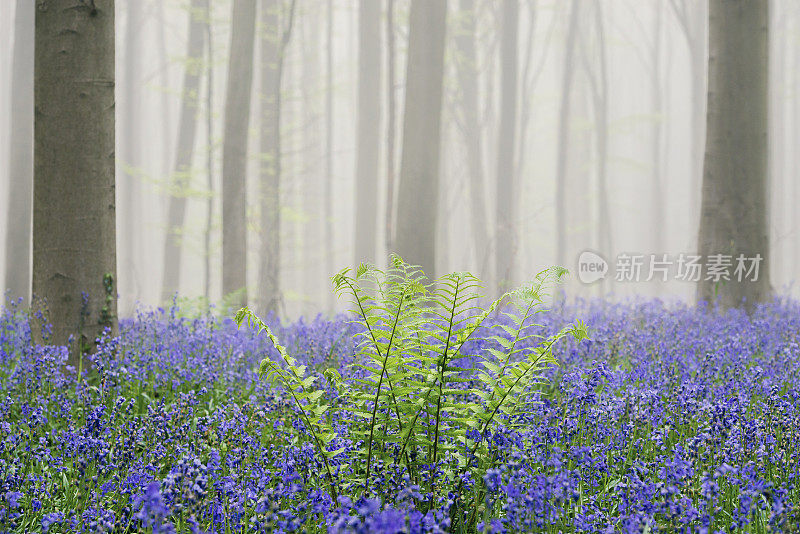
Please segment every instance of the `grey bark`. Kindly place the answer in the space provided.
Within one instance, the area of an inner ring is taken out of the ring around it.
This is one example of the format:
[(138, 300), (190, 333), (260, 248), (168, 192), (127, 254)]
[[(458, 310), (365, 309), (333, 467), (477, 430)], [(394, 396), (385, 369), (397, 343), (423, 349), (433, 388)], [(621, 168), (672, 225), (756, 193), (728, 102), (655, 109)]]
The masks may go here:
[(121, 271), (123, 275), (123, 290), (127, 309), (122, 313), (132, 313), (132, 306), (140, 295), (140, 282), (138, 278), (137, 261), (142, 255), (139, 227), (141, 219), (141, 202), (138, 172), (141, 165), (141, 127), (140, 118), (142, 113), (140, 96), (141, 86), (140, 58), (142, 57), (139, 34), (142, 30), (142, 2), (128, 2), (125, 35), (123, 91), (124, 105), (122, 106), (121, 129), (122, 136), (121, 149), (122, 162), (124, 167), (120, 199), (123, 215), (120, 226), (121, 230)]
[(404, 122), (397, 218), (396, 251), (409, 263), (420, 265), (428, 276), (433, 278), (436, 258), (435, 244), (437, 221), (440, 149), (440, 133), (443, 83), (443, 65), (446, 23), (446, 1), (412, 0), (410, 5), (408, 60), (407, 65)]
[(651, 144), (652, 157), (653, 203), (653, 229), (654, 249), (659, 252), (666, 252), (665, 223), (665, 201), (666, 197), (662, 181), (662, 142), (663, 118), (664, 114), (662, 100), (663, 85), (661, 73), (662, 10), (660, 6), (655, 6), (656, 13), (653, 22), (653, 39), (651, 85), (651, 104), (656, 118), (653, 122), (653, 128)]
[(394, 199), (395, 187), (395, 155), (396, 147), (395, 138), (396, 122), (395, 67), (395, 39), (394, 16), (394, 0), (387, 0), (386, 14), (386, 54), (387, 89), (386, 162), (387, 181), (386, 196), (386, 209), (384, 225), (384, 239), (386, 250), (390, 251), (394, 249), (394, 239), (395, 203)]
[(357, 141), (355, 219), (355, 264), (365, 261), (375, 263), (377, 256), (376, 252), (377, 238), (377, 187), (379, 172), (380, 108), (380, 32), (381, 4), (380, 0), (359, 0), (359, 37), (357, 121)]
[(157, 33), (159, 61), (161, 63), (160, 72), (160, 77), (161, 93), (160, 97), (161, 113), (161, 123), (163, 135), (162, 160), (161, 172), (166, 175), (169, 171), (173, 156), (171, 138), (172, 134), (170, 102), (170, 97), (169, 90), (171, 86), (169, 74), (169, 60), (166, 42), (166, 29), (167, 23), (164, 12), (164, 4), (165, 0), (158, 0), (157, 7), (158, 35)]
[(33, 96), (34, 76), (34, 35), (35, 3), (29, 0), (17, 0), (14, 25), (14, 38), (11, 79), (11, 100), (9, 124), (10, 129), (9, 164), (9, 189), (8, 206), (5, 223), (6, 232), (5, 253), (5, 282), (2, 290), (7, 290), (12, 298), (22, 297), (27, 301), (30, 295), (31, 277), (32, 194), (33, 182), (33, 144), (34, 112)]
[(250, 113), (250, 106), (253, 72), (253, 57), (255, 33), (256, 3), (252, 0), (234, 0), (233, 7), (230, 53), (226, 89), (222, 173), (222, 293), (227, 296), (236, 293), (237, 297), (233, 305), (238, 307), (247, 303), (246, 272), (247, 256), (246, 189), (247, 147)]
[[(38, 0), (35, 18), (34, 133), (33, 268), (33, 296), (53, 326), (47, 342), (63, 344), (74, 333), (79, 343), (73, 343), (69, 363), (77, 365), (79, 350), (90, 346), (106, 326), (116, 330), (115, 172), (114, 61), (114, 0), (96, 0), (92, 3), (75, 0)], [(35, 341), (45, 341), (41, 328), (34, 326), (32, 331)]]
[(565, 58), (562, 66), (561, 99), (559, 114), (557, 157), (556, 162), (556, 223), (557, 245), (556, 256), (558, 264), (563, 266), (566, 262), (566, 220), (567, 210), (566, 199), (567, 165), (567, 156), (569, 141), (569, 131), (571, 112), (571, 93), (574, 69), (573, 63), (577, 33), (580, 0), (572, 0), (566, 38)]
[(162, 302), (169, 301), (179, 289), (182, 254), (182, 236), (184, 228), (187, 200), (184, 192), (191, 180), (191, 170), (194, 151), (201, 70), (200, 63), (203, 53), (205, 25), (202, 19), (208, 7), (208, 0), (192, 0), (189, 12), (189, 24), (186, 63), (184, 74), (181, 106), (173, 174), (170, 178), (171, 183), (167, 219), (167, 233), (165, 239), (162, 289), (161, 298)]
[(457, 52), (456, 67), (459, 91), (459, 104), (461, 119), (460, 129), (465, 148), (467, 169), (469, 175), (470, 211), (470, 227), (473, 239), (475, 265), (480, 267), (484, 265), (486, 252), (490, 247), (486, 209), (486, 188), (484, 184), (483, 142), (479, 114), (478, 65), (476, 49), (476, 20), (477, 16), (474, 0), (461, 0), (459, 7), (459, 27), (454, 40)]
[(698, 284), (697, 295), (699, 300), (712, 301), (716, 296), (721, 307), (730, 307), (744, 304), (749, 307), (768, 298), (770, 291), (767, 198), (768, 154), (768, 3), (764, 0), (709, 0), (709, 86), (707, 112), (707, 134), (703, 181), (701, 219), (699, 233), (699, 253), (707, 259), (710, 254), (731, 254), (735, 265), (737, 256), (754, 257), (758, 254), (763, 258), (756, 281), (746, 278), (739, 282), (733, 276), (729, 282), (719, 283), (704, 279)]
[(207, 184), (208, 194), (206, 210), (206, 224), (204, 234), (204, 294), (206, 299), (210, 299), (211, 272), (211, 236), (213, 224), (214, 209), (214, 139), (213, 126), (214, 66), (212, 13), (210, 3), (206, 3), (206, 22), (205, 26), (206, 36), (207, 63), (206, 98), (206, 137), (207, 145), (206, 162)]
[(518, 40), (519, 10), (518, 0), (503, 0), (502, 9), (502, 28), (500, 53), (501, 63), (501, 87), (500, 120), (497, 151), (495, 224), (496, 238), (495, 261), (495, 274), (498, 291), (503, 292), (514, 280), (514, 260), (516, 253), (516, 228), (515, 230), (517, 187), (514, 169), (516, 160), (515, 156), (517, 119)]
[(260, 148), (261, 156), (260, 178), (261, 190), (261, 237), (258, 306), (262, 314), (277, 313), (282, 300), (280, 289), (280, 214), (281, 154), (280, 124), (281, 120), (281, 91), (285, 53), (291, 36), (295, 10), (296, 0), (292, 0), (284, 29), (280, 28), (279, 3), (274, 0), (264, 0), (262, 6), (261, 69), (261, 87), (262, 95)]
[(280, 242), (280, 174), (281, 164), (280, 133), (280, 85), (278, 71), (280, 38), (278, 4), (277, 0), (263, 0), (261, 10), (260, 66), (261, 86), (260, 138), (260, 164), (261, 240), (258, 301), (258, 308), (262, 314), (277, 312), (280, 303), (279, 286)]
[[(323, 221), (324, 251), (325, 256), (324, 263), (325, 269), (329, 276), (333, 276), (333, 237), (333, 195), (334, 189), (333, 185), (334, 121), (334, 103), (333, 96), (334, 92), (333, 73), (333, 29), (334, 9), (333, 0), (327, 0), (326, 48), (326, 106), (325, 129), (326, 140), (325, 145), (325, 173)], [(333, 292), (329, 291), (327, 295), (327, 311), (333, 311)]]

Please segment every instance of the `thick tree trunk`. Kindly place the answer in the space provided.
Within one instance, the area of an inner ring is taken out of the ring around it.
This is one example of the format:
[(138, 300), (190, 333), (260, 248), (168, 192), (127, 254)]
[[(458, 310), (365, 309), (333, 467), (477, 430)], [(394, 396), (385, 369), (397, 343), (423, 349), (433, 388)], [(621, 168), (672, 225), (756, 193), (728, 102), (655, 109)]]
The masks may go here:
[[(768, 298), (770, 292), (767, 199), (768, 155), (768, 3), (764, 0), (711, 0), (709, 4), (709, 91), (707, 117), (707, 138), (703, 180), (701, 220), (699, 234), (699, 251), (708, 263), (710, 255), (722, 254), (732, 256), (731, 281), (701, 280), (698, 286), (698, 299), (710, 301), (717, 297), (721, 306), (730, 307), (745, 304), (749, 307)], [(740, 282), (733, 272), (740, 254), (747, 260), (761, 256), (757, 280), (744, 275)]]
[(557, 245), (556, 256), (558, 265), (566, 265), (567, 221), (566, 189), (567, 183), (567, 154), (569, 146), (569, 132), (571, 112), (571, 95), (574, 67), (573, 63), (577, 33), (580, 0), (572, 0), (566, 37), (565, 57), (562, 65), (561, 100), (559, 114), (559, 124), (558, 128), (556, 170), (556, 225)]
[(446, 1), (411, 0), (410, 11), (408, 58), (406, 76), (405, 109), (398, 204), (396, 250), (408, 263), (420, 265), (428, 277), (433, 277), (436, 257), (435, 245), (437, 222), (440, 146), (440, 134), (443, 80), (443, 66), (446, 20)]
[(247, 144), (249, 127), (251, 94), (253, 73), (253, 57), (255, 33), (256, 3), (252, 0), (234, 0), (233, 7), (230, 54), (226, 89), (222, 173), (222, 256), (222, 295), (238, 294), (233, 306), (245, 305), (247, 301), (246, 275), (247, 253), (246, 192)]
[(182, 254), (182, 236), (184, 228), (186, 205), (185, 191), (191, 180), (191, 170), (194, 151), (201, 70), (198, 65), (203, 53), (205, 25), (202, 19), (206, 12), (209, 0), (192, 0), (189, 16), (189, 26), (186, 64), (184, 75), (181, 107), (173, 175), (171, 179), (170, 195), (167, 218), (167, 234), (165, 239), (162, 290), (161, 295), (162, 302), (169, 301), (179, 289)]
[(471, 213), (470, 218), (475, 264), (480, 271), (484, 266), (486, 253), (490, 246), (486, 211), (486, 188), (484, 184), (484, 168), (482, 135), (479, 118), (478, 75), (476, 45), (476, 23), (477, 15), (474, 0), (461, 0), (459, 8), (460, 12), (458, 19), (460, 23), (455, 39), (457, 54), (456, 66), (459, 88), (461, 119), (461, 131), (464, 143), (469, 185)]
[(33, 102), (34, 70), (34, 33), (35, 3), (28, 0), (17, 0), (16, 5), (11, 82), (9, 185), (8, 208), (6, 218), (5, 267), (5, 284), (0, 290), (9, 291), (12, 298), (29, 298), (31, 285), (31, 244), (32, 222), (33, 153), (34, 106)]
[(504, 291), (514, 280), (514, 260), (516, 253), (516, 230), (514, 226), (516, 217), (516, 178), (514, 174), (517, 119), (518, 40), (519, 10), (518, 0), (503, 0), (501, 46), (501, 98), (496, 173), (496, 201), (495, 224), (496, 234), (495, 267), (496, 284), (499, 291)]
[(106, 326), (116, 331), (116, 294), (115, 196), (114, 37), (114, 0), (96, 0), (92, 3), (75, 0), (38, 0), (35, 18), (35, 88), (33, 239), (33, 292), (35, 300), (45, 307), (45, 319), (52, 323), (52, 332), (45, 338), (41, 329), (33, 326), (34, 340), (63, 344), (74, 334), (77, 342), (73, 344), (69, 363), (77, 366), (80, 350), (90, 347)]
[(376, 252), (377, 238), (377, 187), (379, 172), (380, 111), (380, 30), (381, 2), (377, 0), (359, 0), (359, 37), (357, 123), (357, 142), (355, 218), (355, 264), (365, 261), (375, 263), (377, 256)]

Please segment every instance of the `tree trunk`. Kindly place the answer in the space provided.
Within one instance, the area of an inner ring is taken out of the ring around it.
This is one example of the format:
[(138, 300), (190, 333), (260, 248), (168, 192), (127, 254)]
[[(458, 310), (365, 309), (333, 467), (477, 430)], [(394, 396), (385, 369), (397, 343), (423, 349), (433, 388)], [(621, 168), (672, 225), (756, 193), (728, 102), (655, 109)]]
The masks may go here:
[(213, 224), (214, 206), (214, 138), (213, 124), (214, 65), (212, 12), (210, 2), (206, 2), (206, 19), (205, 23), (207, 60), (207, 67), (206, 118), (206, 139), (207, 145), (206, 166), (208, 197), (206, 208), (206, 222), (204, 234), (204, 295), (210, 302), (211, 270), (211, 236)]
[(457, 51), (456, 67), (458, 80), (462, 124), (460, 128), (464, 143), (469, 185), (471, 208), (470, 218), (475, 264), (479, 270), (483, 267), (486, 253), (490, 246), (486, 210), (486, 189), (484, 183), (483, 145), (479, 118), (478, 79), (476, 44), (476, 21), (477, 15), (474, 0), (461, 0), (459, 18), (460, 26), (455, 37), (455, 44)]
[(519, 10), (518, 0), (503, 0), (502, 8), (501, 59), (501, 95), (496, 174), (496, 201), (495, 224), (496, 233), (495, 270), (496, 284), (499, 292), (506, 290), (514, 281), (514, 258), (516, 254), (516, 230), (514, 226), (516, 217), (516, 179), (514, 175), (517, 117), (518, 40)]
[(75, 0), (38, 0), (35, 18), (35, 57), (34, 100), (35, 104), (34, 153), (33, 294), (45, 312), (44, 317), (53, 324), (49, 337), (35, 325), (32, 333), (36, 341), (64, 344), (73, 333), (78, 341), (71, 346), (69, 363), (78, 366), (80, 351), (92, 346), (97, 336), (108, 326), (115, 332), (117, 309), (115, 219), (114, 0), (95, 0), (92, 4)]
[(567, 155), (569, 140), (571, 93), (574, 67), (573, 63), (578, 22), (579, 0), (572, 0), (566, 39), (565, 57), (562, 66), (561, 100), (559, 114), (557, 159), (556, 164), (556, 223), (557, 245), (556, 257), (558, 264), (562, 266), (566, 264), (566, 209)]
[(281, 92), (285, 54), (291, 35), (296, 4), (296, 0), (292, 0), (287, 18), (286, 27), (281, 31), (279, 13), (280, 3), (273, 0), (264, 0), (262, 7), (261, 70), (261, 83), (262, 97), (260, 151), (262, 156), (260, 169), (261, 199), (261, 267), (259, 273), (259, 294), (258, 303), (261, 314), (278, 313), (282, 299), (280, 289), (280, 195), (281, 173), (281, 141), (280, 137), (281, 109)]
[(666, 197), (662, 181), (662, 134), (664, 122), (663, 97), (663, 83), (661, 73), (661, 61), (662, 47), (661, 47), (663, 19), (661, 6), (657, 4), (654, 8), (656, 12), (653, 18), (653, 39), (651, 85), (651, 104), (654, 117), (651, 142), (653, 195), (652, 202), (652, 220), (654, 251), (661, 253), (666, 252), (666, 240), (665, 207)]
[(253, 71), (253, 57), (255, 33), (256, 3), (252, 0), (234, 0), (233, 7), (230, 54), (226, 89), (222, 173), (222, 227), (222, 294), (228, 296), (237, 293), (232, 304), (236, 307), (247, 304), (246, 276), (247, 253), (246, 192), (247, 146), (250, 114), (250, 105)]
[(181, 107), (173, 175), (170, 181), (170, 195), (167, 219), (167, 234), (165, 239), (162, 289), (161, 298), (162, 302), (169, 301), (179, 289), (182, 254), (182, 241), (186, 209), (186, 200), (185, 191), (189, 185), (192, 174), (191, 170), (194, 151), (201, 70), (198, 65), (203, 53), (205, 25), (202, 19), (206, 12), (209, 0), (192, 0), (190, 9), (186, 65), (184, 75)]
[(597, 165), (598, 187), (599, 237), (599, 248), (606, 254), (612, 254), (612, 233), (607, 180), (608, 142), (608, 84), (606, 50), (605, 31), (600, 2), (595, 2), (595, 27), (597, 32), (598, 62), (599, 77), (594, 93), (596, 119)]
[(707, 113), (707, 135), (703, 182), (701, 220), (699, 234), (699, 251), (708, 263), (710, 254), (731, 255), (734, 267), (740, 254), (747, 259), (761, 257), (757, 280), (744, 276), (739, 282), (732, 269), (730, 282), (702, 279), (698, 285), (698, 299), (710, 301), (717, 297), (721, 306), (730, 307), (744, 304), (749, 307), (768, 298), (770, 292), (767, 202), (768, 150), (768, 6), (765, 0), (710, 0), (709, 7), (709, 83)]
[(137, 259), (142, 256), (140, 226), (142, 220), (139, 175), (141, 168), (141, 125), (140, 118), (142, 114), (140, 92), (142, 88), (140, 62), (142, 51), (139, 34), (142, 30), (142, 2), (129, 2), (124, 4), (127, 9), (127, 17), (125, 35), (124, 70), (121, 113), (121, 130), (122, 134), (121, 151), (123, 169), (120, 200), (122, 215), (120, 222), (121, 237), (120, 242), (120, 254), (122, 278), (123, 314), (131, 313), (134, 305), (141, 295), (141, 281), (138, 274)]
[(280, 243), (280, 183), (281, 161), (280, 134), (280, 84), (278, 71), (280, 61), (279, 1), (274, 0), (262, 0), (260, 49), (261, 57), (260, 73), (261, 77), (260, 148), (260, 179), (261, 223), (260, 227), (261, 239), (258, 302), (258, 308), (261, 314), (277, 313), (280, 302), (279, 285)]
[(386, 208), (384, 227), (384, 239), (386, 251), (394, 250), (394, 237), (395, 203), (394, 199), (396, 170), (395, 165), (396, 144), (395, 139), (396, 122), (395, 71), (395, 39), (394, 16), (394, 0), (387, 0), (386, 33), (386, 43), (387, 57), (386, 61), (387, 83), (387, 121), (386, 130), (387, 134), (386, 149), (386, 169), (387, 173)]
[(28, 0), (17, 0), (16, 4), (11, 82), (9, 181), (8, 209), (6, 219), (5, 270), (5, 283), (3, 289), (9, 291), (11, 297), (29, 299), (31, 284), (31, 255), (33, 164), (33, 143), (34, 107), (33, 103), (34, 69), (34, 33), (35, 3)]
[(409, 36), (402, 152), (398, 201), (396, 250), (407, 262), (420, 265), (428, 277), (435, 277), (435, 243), (437, 223), (440, 147), (440, 132), (443, 82), (443, 67), (446, 21), (446, 1), (411, 0), (409, 20)]
[[(325, 129), (326, 140), (325, 149), (325, 172), (323, 233), (325, 244), (325, 257), (324, 264), (328, 276), (333, 276), (333, 241), (334, 237), (333, 228), (333, 196), (334, 192), (333, 181), (334, 125), (334, 101), (333, 96), (334, 92), (333, 73), (333, 31), (334, 9), (333, 0), (327, 0), (326, 46), (326, 106)], [(327, 306), (328, 311), (332, 311), (334, 306), (333, 297), (333, 291), (328, 291)]]
[(380, 106), (380, 32), (381, 4), (380, 0), (359, 0), (359, 37), (357, 121), (357, 142), (355, 218), (355, 264), (365, 261), (375, 263), (377, 256), (376, 252), (377, 234), (377, 182), (379, 174)]

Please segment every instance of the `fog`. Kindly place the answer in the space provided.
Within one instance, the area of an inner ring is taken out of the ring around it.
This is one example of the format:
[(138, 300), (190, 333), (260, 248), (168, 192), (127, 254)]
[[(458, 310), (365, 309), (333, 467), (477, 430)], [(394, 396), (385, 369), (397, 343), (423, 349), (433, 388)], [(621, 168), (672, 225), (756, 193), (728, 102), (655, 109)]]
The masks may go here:
[[(512, 283), (530, 279), (544, 267), (561, 263), (574, 274), (564, 287), (569, 296), (622, 298), (636, 294), (693, 301), (696, 284), (670, 276), (647, 281), (649, 255), (687, 256), (697, 252), (706, 120), (707, 12), (703, 0), (519, 0), (516, 46), (509, 50), (501, 0), (447, 1), (442, 88), (437, 219), (426, 233), (435, 235), (435, 274), (469, 270), (493, 286), (500, 278), (497, 265), (508, 264)], [(170, 197), (184, 198), (186, 213), (180, 236), (179, 297), (223, 301), (222, 193), (226, 110), (237, 104), (250, 109), (246, 140), (246, 279), (249, 301), (258, 303), (265, 231), (263, 165), (274, 165), (274, 158), (264, 154), (264, 132), (276, 131), (279, 139), (278, 255), (279, 310), (286, 318), (344, 309), (348, 305), (333, 298), (330, 275), (365, 260), (387, 265), (387, 228), (395, 228), (404, 140), (430, 146), (438, 132), (404, 132), (410, 0), (374, 0), (379, 23), (374, 32), (361, 32), (359, 0), (263, 0), (258, 2), (253, 60), (250, 102), (226, 102), (226, 96), (244, 79), (229, 80), (233, 1), (211, 0), (209, 11), (185, 0), (116, 0), (116, 116), (117, 266), (121, 316), (131, 316), (137, 305), (164, 306), (164, 258)], [(765, 265), (775, 291), (794, 292), (800, 222), (796, 215), (800, 105), (797, 91), (800, 66), (800, 1), (770, 1), (769, 148), (769, 258)], [(8, 208), (31, 200), (12, 196), (10, 184), (33, 179), (12, 169), (14, 139), (13, 108), (32, 105), (34, 94), (13, 102), (14, 72), (33, 72), (33, 54), (16, 61), (28, 61), (27, 69), (13, 63), (22, 32), (33, 33), (32, 20), (21, 21), (16, 7), (29, 0), (1, 0), (0, 5), (0, 222), (0, 280), (9, 280)], [(375, 156), (371, 200), (358, 199), (359, 113), (364, 131), (376, 127)], [(262, 69), (271, 43), (281, 59), (279, 124), (262, 108), (275, 100)], [(578, 257), (589, 249), (608, 262), (606, 279), (587, 284), (578, 277)], [(182, 107), (195, 119), (190, 165), (176, 172)], [(619, 257), (626, 254), (646, 259), (639, 280), (615, 280)], [(496, 194), (513, 187), (508, 227), (500, 227)], [(204, 31), (200, 57), (187, 58), (191, 18)], [(374, 242), (356, 244), (358, 211), (372, 220)], [(378, 77), (362, 60), (377, 49)], [(503, 107), (511, 98), (511, 128), (503, 130)], [(196, 77), (197, 91), (185, 92), (186, 68)], [(482, 226), (475, 229), (476, 205), (484, 209)], [(378, 40), (360, 50), (360, 35)], [(509, 237), (505, 246), (497, 246), (500, 234)], [(278, 28), (264, 27), (267, 20), (277, 21)], [(378, 110), (364, 117), (362, 109)]]

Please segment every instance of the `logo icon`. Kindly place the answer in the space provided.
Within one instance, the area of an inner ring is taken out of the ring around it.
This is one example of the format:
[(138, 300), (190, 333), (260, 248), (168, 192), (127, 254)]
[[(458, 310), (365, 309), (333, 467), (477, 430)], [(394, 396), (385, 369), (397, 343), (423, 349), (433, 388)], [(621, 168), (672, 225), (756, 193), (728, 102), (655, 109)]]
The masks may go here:
[(590, 284), (595, 282), (604, 278), (609, 269), (607, 261), (600, 255), (592, 251), (586, 250), (581, 253), (578, 259), (578, 277), (581, 282), (585, 284)]

